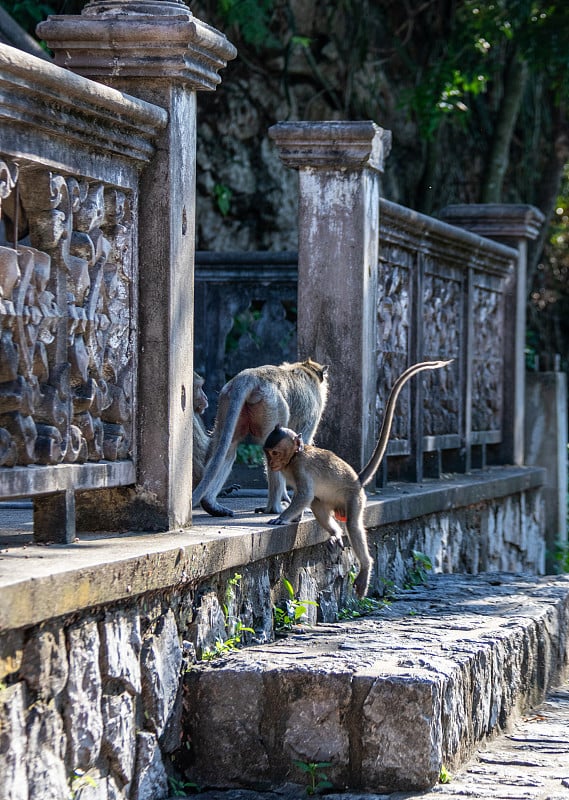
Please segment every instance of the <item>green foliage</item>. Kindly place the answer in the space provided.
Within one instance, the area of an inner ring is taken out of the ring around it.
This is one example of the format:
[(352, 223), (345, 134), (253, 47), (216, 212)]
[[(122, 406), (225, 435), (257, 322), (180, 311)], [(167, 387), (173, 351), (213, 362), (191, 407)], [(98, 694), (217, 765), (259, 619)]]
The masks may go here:
[(262, 347), (262, 341), (255, 331), (255, 326), (262, 315), (262, 308), (251, 307), (234, 316), (233, 326), (226, 338), (225, 351), (229, 354), (238, 350), (240, 338), (246, 335), (260, 348)]
[(239, 617), (231, 613), (230, 608), (232, 606), (236, 593), (240, 587), (242, 575), (238, 573), (236, 573), (228, 582), (225, 594), (225, 602), (223, 609), (225, 620), (225, 627), (229, 634), (226, 639), (218, 638), (213, 647), (204, 649), (202, 653), (202, 661), (211, 661), (220, 656), (226, 655), (242, 646), (244, 633), (255, 633), (254, 629), (244, 625)]
[(216, 183), (213, 188), (213, 196), (219, 211), (223, 216), (227, 216), (229, 213), (231, 205), (231, 201), (233, 194), (232, 190), (224, 184)]
[(93, 788), (97, 788), (97, 782), (82, 769), (76, 768), (71, 775), (70, 783), (71, 795), (72, 800), (79, 796), (81, 790), (88, 787)]
[(528, 309), (528, 324), (527, 345), (534, 350), (528, 357), (526, 348), (526, 364), (531, 370), (534, 366), (535, 355), (540, 355), (540, 368), (552, 368), (551, 362), (556, 354), (561, 354), (561, 369), (567, 370), (569, 358), (569, 204), (569, 172), (566, 167), (549, 230), (549, 236), (544, 247), (543, 257), (538, 265), (531, 291)]
[(240, 443), (237, 448), (236, 462), (250, 466), (262, 466), (264, 463), (264, 455), (262, 446), (253, 444)]
[(192, 794), (201, 792), (201, 788), (198, 784), (173, 777), (169, 777), (168, 780), (172, 794), (178, 796), (188, 796)]
[(440, 770), (439, 779), (439, 783), (443, 784), (447, 784), (452, 781), (452, 777), (444, 765), (442, 765)]
[(347, 601), (345, 606), (338, 611), (338, 620), (345, 620), (354, 619), (375, 613), (390, 605), (389, 599), (376, 599), (368, 597), (358, 598), (352, 595)]
[(307, 600), (296, 600), (293, 585), (283, 576), (282, 581), (288, 597), (284, 601), (284, 608), (277, 606), (273, 606), (273, 624), (275, 632), (282, 633), (291, 630), (293, 626), (302, 622), (302, 618), (307, 614), (308, 606), (315, 606), (319, 605), (315, 601)]
[(241, 36), (246, 43), (259, 50), (261, 46), (279, 46), (279, 41), (271, 34), (270, 25), (273, 10), (274, 0), (219, 0), (218, 7), (227, 25), (235, 25), (239, 30)]
[(409, 589), (426, 583), (428, 572), (432, 570), (432, 564), (430, 558), (419, 551), (412, 550), (413, 565), (408, 572), (402, 588)]
[(31, 35), (34, 35), (35, 28), (38, 23), (44, 20), (50, 15), (58, 13), (57, 5), (53, 3), (39, 2), (35, 0), (2, 0), (2, 6), (14, 19), (23, 29)]
[[(381, 599), (376, 599), (368, 597), (359, 598), (352, 592), (348, 598), (344, 607), (338, 611), (338, 620), (354, 619), (378, 612), (390, 604), (390, 596), (392, 595), (393, 583), (390, 582), (390, 590), (385, 593), (385, 597)], [(349, 583), (352, 588), (358, 572), (357, 566), (353, 565), (348, 576)]]
[(326, 774), (323, 770), (331, 766), (331, 762), (303, 762), (295, 759), (294, 763), (302, 772), (306, 774), (308, 781), (306, 788), (307, 795), (315, 795), (333, 787)]

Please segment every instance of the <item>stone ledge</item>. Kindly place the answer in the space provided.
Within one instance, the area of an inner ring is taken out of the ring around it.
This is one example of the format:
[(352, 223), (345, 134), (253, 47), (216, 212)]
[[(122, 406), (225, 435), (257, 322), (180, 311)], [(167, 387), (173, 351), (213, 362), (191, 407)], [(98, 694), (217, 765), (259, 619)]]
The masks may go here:
[[(31, 531), (25, 526), (26, 516), (22, 515), (21, 534), (16, 534), (0, 553), (0, 632), (40, 623), (46, 620), (153, 591), (186, 584), (190, 587), (217, 573), (325, 542), (328, 537), (310, 515), (297, 526), (269, 527), (265, 518), (250, 512), (259, 500), (242, 497), (228, 500), (237, 513), (233, 519), (215, 520), (199, 510), (195, 513), (192, 528), (162, 533), (83, 535), (74, 544), (44, 546), (21, 543), (31, 540)], [(453, 476), (444, 481), (432, 481), (417, 485), (408, 484), (392, 485), (369, 499), (365, 522), (369, 529), (427, 515), (541, 487), (544, 475), (542, 468), (498, 467), (467, 475)], [(11, 541), (21, 536), (19, 547)]]
[(453, 769), (465, 761), (481, 741), (504, 729), (526, 709), (542, 701), (548, 689), (561, 683), (568, 673), (569, 639), (569, 576), (544, 579), (493, 573), (477, 576), (437, 575), (420, 587), (403, 593), (388, 607), (371, 617), (316, 627), (274, 643), (247, 648), (214, 663), (196, 665), (186, 676), (186, 734), (191, 745), (185, 766), (187, 778), (205, 787), (266, 789), (288, 782), (305, 783), (305, 777), (293, 762), (331, 762), (325, 771), (335, 790), (404, 791), (429, 789), (437, 782), (442, 766)]

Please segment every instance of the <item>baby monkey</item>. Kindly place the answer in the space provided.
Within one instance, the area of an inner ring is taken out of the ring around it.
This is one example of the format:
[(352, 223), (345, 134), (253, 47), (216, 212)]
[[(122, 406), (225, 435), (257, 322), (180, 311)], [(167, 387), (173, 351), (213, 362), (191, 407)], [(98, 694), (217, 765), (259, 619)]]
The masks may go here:
[(368, 463), (359, 474), (346, 462), (331, 451), (303, 443), (302, 435), (278, 424), (265, 440), (264, 449), (269, 470), (275, 472), (282, 472), (287, 482), (294, 490), (294, 496), (289, 506), (276, 518), (268, 522), (273, 525), (281, 525), (300, 520), (304, 509), (310, 507), (317, 521), (330, 535), (332, 543), (342, 546), (342, 529), (336, 520), (345, 521), (351, 545), (360, 565), (360, 570), (354, 582), (354, 589), (358, 597), (364, 597), (368, 589), (372, 565), (372, 560), (369, 553), (363, 519), (366, 502), (364, 488), (372, 479), (380, 465), (386, 450), (391, 430), (396, 402), (403, 386), (412, 377), (421, 371), (439, 369), (451, 363), (453, 359), (445, 361), (429, 361), (415, 364), (402, 373), (391, 389), (377, 445)]

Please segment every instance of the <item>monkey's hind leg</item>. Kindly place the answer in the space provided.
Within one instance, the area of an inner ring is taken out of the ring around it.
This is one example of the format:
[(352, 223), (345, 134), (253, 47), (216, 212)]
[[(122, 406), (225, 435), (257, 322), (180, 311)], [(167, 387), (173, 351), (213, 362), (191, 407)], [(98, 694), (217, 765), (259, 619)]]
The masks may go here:
[(201, 505), (204, 510), (212, 516), (221, 517), (233, 517), (234, 513), (231, 509), (217, 502), (217, 498), (221, 491), (230, 473), (236, 457), (237, 443), (233, 441), (227, 454), (211, 483), (208, 489), (201, 500)]
[(367, 594), (373, 563), (368, 548), (366, 531), (364, 526), (363, 517), (365, 505), (365, 494), (362, 489), (360, 494), (351, 499), (346, 510), (347, 522), (347, 528), (351, 546), (360, 564), (360, 570), (354, 582), (354, 590), (357, 596), (361, 598)]
[(281, 472), (274, 472), (267, 469), (266, 471), (268, 484), (268, 501), (266, 507), (260, 507), (255, 509), (255, 513), (270, 513), (281, 514), (290, 503), (290, 498), (287, 492), (285, 478)]
[(330, 537), (328, 542), (328, 546), (332, 551), (337, 548), (344, 549), (343, 534), (341, 526), (337, 523), (334, 515), (327, 505), (315, 498), (311, 505), (311, 509), (319, 524), (329, 533)]

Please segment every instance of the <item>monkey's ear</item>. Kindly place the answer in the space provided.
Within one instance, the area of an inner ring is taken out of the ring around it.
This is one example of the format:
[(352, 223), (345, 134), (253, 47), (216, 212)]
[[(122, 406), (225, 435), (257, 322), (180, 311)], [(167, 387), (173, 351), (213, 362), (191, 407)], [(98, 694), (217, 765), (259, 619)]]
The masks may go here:
[(295, 448), (296, 452), (302, 452), (304, 449), (304, 444), (303, 440), (302, 435), (300, 432), (299, 434), (297, 434), (294, 440), (295, 444)]

